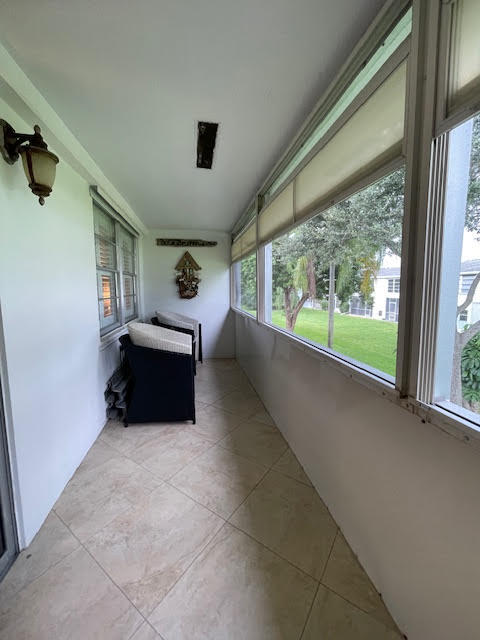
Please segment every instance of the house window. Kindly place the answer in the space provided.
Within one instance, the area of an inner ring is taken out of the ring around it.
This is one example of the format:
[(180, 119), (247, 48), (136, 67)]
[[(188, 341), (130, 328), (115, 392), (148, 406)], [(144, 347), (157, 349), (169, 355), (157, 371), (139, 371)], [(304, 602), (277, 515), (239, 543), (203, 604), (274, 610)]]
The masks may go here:
[(95, 246), (97, 273), (97, 287), (100, 327), (100, 333), (103, 335), (131, 320), (137, 316), (137, 281), (136, 238), (120, 221), (99, 207), (94, 203)]
[(233, 306), (255, 317), (257, 308), (257, 290), (256, 267), (256, 253), (251, 253), (250, 255), (241, 259), (233, 264)]
[(448, 156), (446, 162), (446, 184), (442, 256), (440, 278), (440, 299), (437, 326), (436, 362), (434, 388), (434, 400), (438, 403), (447, 403), (447, 408), (457, 412), (467, 412), (476, 422), (480, 413), (480, 189), (480, 114), (448, 132)]
[(388, 292), (391, 293), (399, 293), (400, 291), (400, 280), (399, 278), (395, 278), (393, 279), (389, 279), (388, 282)]
[(475, 274), (469, 274), (467, 275), (462, 275), (460, 279), (460, 294), (465, 295), (467, 295), (473, 283), (475, 276)]
[[(265, 249), (265, 272), (266, 284), (265, 321), (294, 333), (309, 341), (329, 348), (349, 359), (392, 377), (395, 376), (399, 297), (388, 298), (385, 278), (378, 278), (380, 270), (387, 265), (397, 265), (400, 269), (404, 198), (404, 169), (395, 171), (274, 240)], [(386, 311), (388, 322), (378, 319), (378, 307)]]

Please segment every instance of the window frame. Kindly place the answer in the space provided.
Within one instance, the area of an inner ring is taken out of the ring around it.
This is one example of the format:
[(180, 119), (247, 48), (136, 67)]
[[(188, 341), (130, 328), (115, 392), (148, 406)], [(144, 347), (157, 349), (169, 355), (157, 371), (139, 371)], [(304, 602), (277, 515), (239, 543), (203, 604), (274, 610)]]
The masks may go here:
[[(232, 310), (245, 316), (256, 320), (258, 318), (259, 306), (259, 277), (258, 254), (257, 250), (253, 249), (233, 262), (230, 268), (230, 306)], [(251, 314), (240, 307), (236, 306), (237, 302), (236, 281), (236, 269), (241, 266), (242, 261), (254, 255), (256, 258), (256, 280), (255, 284), (256, 294), (256, 307), (255, 314)]]
[[(93, 218), (95, 222), (96, 213), (95, 208), (97, 208), (113, 222), (115, 255), (115, 269), (100, 266), (97, 262), (97, 241), (99, 237), (94, 228), (95, 260), (97, 279), (97, 305), (99, 324), (99, 333), (102, 344), (109, 341), (119, 330), (123, 330), (125, 326), (139, 318), (139, 288), (138, 284), (139, 276), (138, 236), (130, 226), (115, 210), (111, 209), (109, 205), (102, 202), (99, 196), (93, 198)], [(103, 299), (98, 288), (98, 274), (103, 271), (107, 271), (113, 274), (115, 285), (115, 295), (117, 311), (117, 321), (106, 327), (101, 327), (101, 314), (100, 303)], [(125, 271), (124, 267), (123, 254), (120, 238), (120, 230), (127, 233), (132, 238), (133, 248), (132, 259), (134, 272)], [(127, 316), (125, 301), (125, 275), (131, 277), (133, 282), (133, 294), (128, 294), (133, 297), (134, 305), (134, 313)]]
[[(480, 449), (480, 424), (459, 407), (433, 402), (432, 391), (436, 336), (436, 314), (438, 307), (441, 234), (437, 233), (441, 226), (445, 158), (448, 150), (448, 131), (480, 111), (480, 94), (461, 110), (449, 115), (446, 106), (449, 25), (445, 18), (451, 11), (449, 4), (440, 0), (412, 0), (413, 21), (407, 72), (407, 94), (405, 114), (404, 146), (406, 171), (404, 221), (402, 241), (402, 261), (400, 275), (400, 300), (398, 324), (397, 369), (394, 385), (327, 351), (265, 322), (264, 298), (266, 291), (265, 275), (259, 267), (264, 263), (265, 245), (257, 244), (257, 290), (262, 292), (257, 301), (257, 317), (253, 318), (232, 307), (234, 312), (242, 316), (245, 323), (257, 323), (281, 340), (338, 369), (342, 374), (369, 388), (418, 417), (420, 423), (429, 423), (458, 439)], [(257, 197), (263, 205), (263, 194), (278, 174), (279, 169), (306, 132), (303, 128), (257, 192)], [(342, 193), (339, 199), (345, 199), (350, 193)], [(269, 241), (287, 232), (283, 230)], [(345, 69), (338, 75), (345, 78)], [(328, 93), (320, 106), (330, 97)], [(369, 29), (366, 38), (372, 35)]]

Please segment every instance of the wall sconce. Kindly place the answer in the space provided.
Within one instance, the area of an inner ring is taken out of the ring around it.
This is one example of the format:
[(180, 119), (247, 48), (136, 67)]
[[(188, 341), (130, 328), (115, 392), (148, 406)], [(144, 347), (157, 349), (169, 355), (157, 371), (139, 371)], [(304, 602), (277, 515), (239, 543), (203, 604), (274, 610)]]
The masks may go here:
[(45, 200), (51, 193), (55, 178), (56, 168), (59, 158), (49, 150), (43, 139), (40, 127), (35, 125), (33, 134), (18, 134), (9, 123), (4, 120), (0, 119), (0, 151), (5, 161), (9, 164), (14, 164), (21, 155), (24, 170), (30, 189), (39, 199), (40, 206), (44, 204)]

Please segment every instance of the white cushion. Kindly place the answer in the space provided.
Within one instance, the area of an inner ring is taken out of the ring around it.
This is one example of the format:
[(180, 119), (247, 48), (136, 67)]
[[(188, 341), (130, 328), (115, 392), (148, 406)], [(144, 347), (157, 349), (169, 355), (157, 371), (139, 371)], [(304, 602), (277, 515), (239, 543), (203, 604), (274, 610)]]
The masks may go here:
[(190, 335), (153, 325), (142, 323), (134, 323), (128, 324), (128, 329), (130, 337), (134, 345), (171, 352), (192, 355), (192, 339)]
[(181, 328), (186, 329), (193, 330), (196, 337), (198, 337), (198, 321), (192, 318), (179, 313), (162, 311), (156, 311), (156, 315), (160, 322)]

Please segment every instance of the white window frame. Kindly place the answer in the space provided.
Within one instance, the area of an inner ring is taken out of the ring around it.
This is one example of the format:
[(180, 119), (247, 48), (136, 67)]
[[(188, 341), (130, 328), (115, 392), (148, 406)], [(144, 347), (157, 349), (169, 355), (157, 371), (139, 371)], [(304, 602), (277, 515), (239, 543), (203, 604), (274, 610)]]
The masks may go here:
[[(393, 384), (335, 354), (270, 325), (265, 315), (265, 297), (268, 293), (268, 284), (264, 266), (265, 246), (257, 246), (257, 318), (252, 318), (232, 306), (234, 312), (244, 316), (245, 323), (256, 322), (275, 334), (276, 339), (283, 340), (336, 368), (345, 375), (372, 389), (417, 416), (421, 422), (427, 422), (480, 449), (480, 422), (459, 407), (434, 404), (433, 391), (440, 279), (441, 237), (446, 156), (448, 149), (448, 131), (480, 110), (480, 102), (478, 98), (454, 116), (446, 116), (446, 80), (448, 76), (448, 15), (451, 10), (446, 0), (413, 0), (413, 28), (410, 40), (407, 81), (407, 98), (404, 142), (406, 161), (405, 203), (402, 247), (396, 376)], [(305, 132), (304, 128), (268, 177), (256, 196), (262, 202), (264, 192)], [(391, 11), (395, 4), (392, 0), (384, 6)], [(346, 71), (344, 67), (339, 78), (345, 78)], [(352, 194), (344, 193), (339, 196), (343, 199)], [(371, 28), (365, 37), (372, 39)], [(397, 7), (400, 14), (404, 3)], [(377, 30), (381, 20), (376, 21)]]
[[(232, 263), (230, 270), (231, 278), (230, 277), (231, 289), (231, 293), (230, 298), (231, 302), (230, 307), (236, 312), (244, 315), (247, 317), (255, 319), (258, 317), (259, 301), (259, 280), (258, 257), (256, 250), (251, 251)], [(256, 303), (256, 314), (250, 314), (237, 305), (237, 281), (236, 272), (241, 270), (241, 265), (242, 261), (252, 256), (252, 255), (256, 255), (256, 281), (255, 285), (257, 290), (256, 295), (257, 296)]]
[[(116, 269), (111, 269), (100, 266), (96, 263), (96, 274), (100, 271), (109, 271), (114, 275), (116, 291), (116, 296), (118, 300), (117, 309), (117, 322), (104, 328), (101, 327), (100, 306), (101, 297), (98, 288), (98, 277), (97, 281), (97, 305), (99, 321), (99, 333), (102, 344), (107, 344), (130, 323), (139, 319), (139, 270), (138, 247), (138, 233), (100, 196), (91, 190), (94, 205), (101, 210), (103, 214), (109, 217), (114, 225), (115, 238), (114, 242), (115, 246)], [(133, 245), (133, 260), (134, 272), (124, 272), (123, 253), (119, 237), (120, 228), (132, 237)], [(127, 316), (125, 304), (125, 293), (124, 278), (125, 274), (133, 278), (133, 292), (135, 308), (133, 314)], [(94, 230), (94, 239), (96, 248), (97, 236)], [(93, 216), (95, 216), (95, 210), (93, 206)]]

